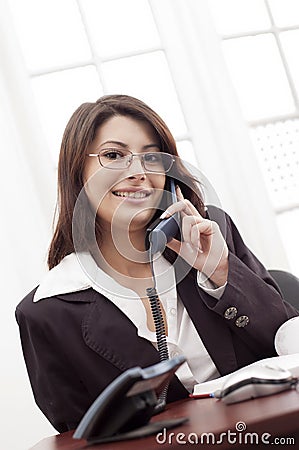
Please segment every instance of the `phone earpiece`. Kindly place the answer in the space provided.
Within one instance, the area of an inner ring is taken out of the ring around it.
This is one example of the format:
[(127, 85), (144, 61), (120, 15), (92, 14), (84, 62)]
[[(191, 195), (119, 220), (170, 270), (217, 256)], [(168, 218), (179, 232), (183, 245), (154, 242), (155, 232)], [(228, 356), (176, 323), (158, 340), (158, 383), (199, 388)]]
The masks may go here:
[[(150, 225), (147, 230), (146, 237), (146, 248), (149, 249), (152, 255), (158, 252), (163, 252), (165, 248), (167, 243), (173, 238), (178, 236), (180, 232), (180, 214), (175, 212), (171, 217), (164, 219), (159, 218)], [(176, 191), (174, 179), (170, 178), (170, 195), (171, 203), (176, 203), (177, 201)]]

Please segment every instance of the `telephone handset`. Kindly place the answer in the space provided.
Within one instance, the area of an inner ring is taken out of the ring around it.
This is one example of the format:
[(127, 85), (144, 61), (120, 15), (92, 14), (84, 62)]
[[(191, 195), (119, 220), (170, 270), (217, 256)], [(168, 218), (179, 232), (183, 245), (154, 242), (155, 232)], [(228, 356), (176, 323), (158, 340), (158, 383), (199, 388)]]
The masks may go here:
[[(167, 243), (173, 238), (178, 236), (180, 232), (180, 214), (175, 212), (171, 217), (164, 219), (159, 218), (152, 223), (147, 229), (146, 238), (146, 245), (152, 256), (158, 252), (163, 252)], [(170, 204), (178, 202), (175, 187), (175, 182), (173, 178), (168, 178), (168, 186), (169, 190), (165, 190), (164, 195), (164, 200), (166, 204), (166, 209)]]
[[(177, 213), (166, 219), (157, 219), (147, 228), (146, 239), (146, 246), (149, 252), (149, 256), (151, 267), (154, 286), (147, 288), (146, 293), (148, 297), (154, 321), (158, 349), (161, 361), (168, 360), (169, 357), (165, 327), (159, 297), (156, 288), (156, 280), (154, 271), (153, 256), (158, 252), (163, 252), (167, 243), (174, 237), (178, 238), (180, 235), (180, 217), (179, 213)], [(161, 203), (161, 207), (166, 209), (171, 204), (177, 202), (174, 178), (168, 178), (166, 184)], [(166, 385), (161, 393), (155, 406), (155, 412), (161, 411), (165, 408), (168, 385)]]

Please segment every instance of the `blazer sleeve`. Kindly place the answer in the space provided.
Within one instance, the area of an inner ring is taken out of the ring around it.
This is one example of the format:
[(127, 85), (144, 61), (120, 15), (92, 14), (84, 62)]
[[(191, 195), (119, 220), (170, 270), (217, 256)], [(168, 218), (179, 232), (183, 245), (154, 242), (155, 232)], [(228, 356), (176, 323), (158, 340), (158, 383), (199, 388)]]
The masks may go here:
[(277, 329), (287, 320), (299, 315), (296, 309), (283, 300), (278, 286), (265, 268), (245, 244), (231, 218), (225, 213), (225, 227), (223, 227), (223, 219), (220, 227), (229, 247), (229, 269), (227, 285), (220, 299), (216, 299), (201, 290), (200, 295), (207, 307), (221, 317), (230, 328), (232, 333), (242, 340), (254, 353), (272, 356), (276, 353), (274, 347), (274, 340)]
[(24, 312), (19, 305), (16, 310), (16, 317), (19, 327), (22, 346), (25, 361), (29, 377), (35, 400), (38, 406), (50, 422), (60, 433), (75, 428), (90, 405), (93, 399), (90, 394), (84, 386), (78, 375), (74, 366), (69, 357), (67, 347), (63, 341), (63, 336), (56, 335), (50, 327), (46, 317), (44, 321), (40, 315), (37, 320), (37, 315)]

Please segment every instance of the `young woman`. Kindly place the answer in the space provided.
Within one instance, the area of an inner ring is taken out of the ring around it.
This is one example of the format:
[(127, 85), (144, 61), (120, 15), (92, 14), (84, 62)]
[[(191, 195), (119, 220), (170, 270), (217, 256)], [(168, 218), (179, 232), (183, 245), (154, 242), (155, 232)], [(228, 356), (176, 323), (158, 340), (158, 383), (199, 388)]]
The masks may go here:
[[(153, 254), (153, 265), (166, 332), (169, 357), (183, 353), (187, 360), (179, 369), (169, 387), (167, 401), (173, 401), (187, 396), (195, 384), (226, 374), (254, 361), (275, 355), (274, 342), (275, 333), (281, 324), (299, 313), (282, 300), (279, 290), (263, 266), (245, 245), (230, 217), (216, 207), (205, 207), (198, 184), (180, 161), (172, 135), (160, 117), (140, 100), (124, 95), (103, 96), (97, 102), (82, 104), (72, 116), (64, 132), (59, 161), (59, 214), (55, 233), (49, 251), (49, 272), (43, 281), (18, 305), (16, 315), (20, 330), (24, 355), (35, 399), (39, 407), (58, 431), (63, 432), (76, 426), (90, 405), (104, 388), (126, 369), (135, 366), (146, 367), (159, 361), (155, 329), (146, 289), (153, 286), (151, 263), (146, 245), (146, 230), (151, 222), (162, 215), (162, 220), (179, 212), (181, 223), (181, 234), (170, 241), (163, 253)], [(164, 205), (171, 178), (176, 183), (177, 203)]]

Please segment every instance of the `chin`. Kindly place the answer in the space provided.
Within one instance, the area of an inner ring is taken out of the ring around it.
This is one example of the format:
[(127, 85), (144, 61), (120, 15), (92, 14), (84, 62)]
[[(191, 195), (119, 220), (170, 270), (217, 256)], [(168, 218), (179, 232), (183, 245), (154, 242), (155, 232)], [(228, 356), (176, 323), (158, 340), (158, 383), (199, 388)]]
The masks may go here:
[(138, 230), (143, 229), (145, 230), (152, 219), (154, 215), (155, 214), (150, 214), (147, 212), (142, 212), (133, 216), (129, 222), (128, 221), (130, 227), (130, 231)]

